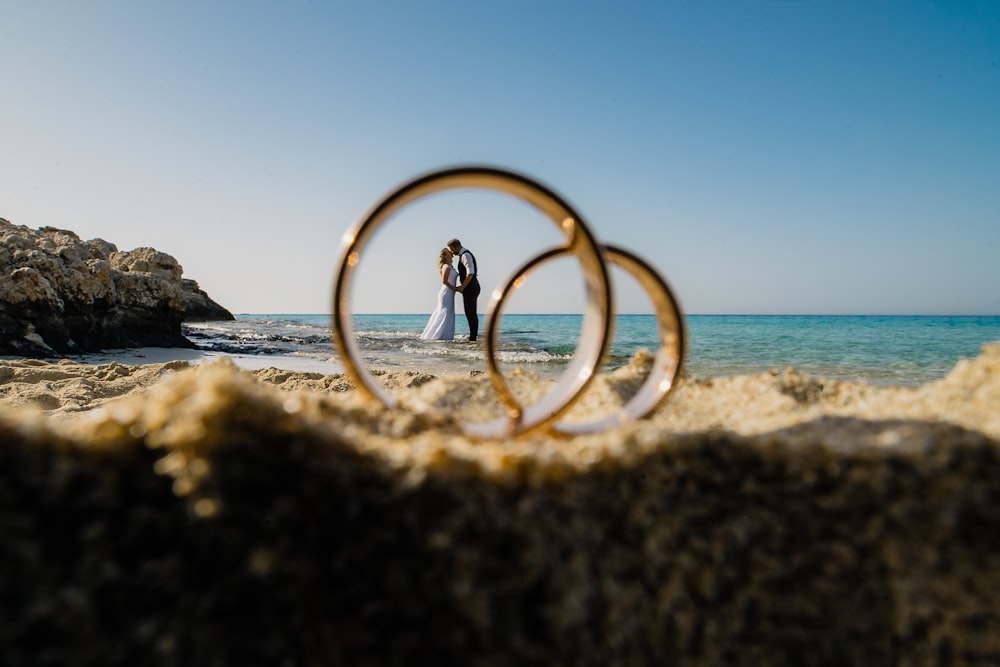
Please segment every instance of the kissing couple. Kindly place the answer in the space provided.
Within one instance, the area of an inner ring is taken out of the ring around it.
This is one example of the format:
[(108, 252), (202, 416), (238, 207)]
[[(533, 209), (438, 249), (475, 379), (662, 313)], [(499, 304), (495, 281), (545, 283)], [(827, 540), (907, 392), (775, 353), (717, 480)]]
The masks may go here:
[[(473, 254), (457, 239), (451, 239), (439, 253), (438, 264), (438, 272), (441, 278), (442, 285), (438, 292), (436, 306), (419, 338), (427, 340), (455, 340), (455, 292), (461, 293), (463, 297), (464, 309), (469, 329), (469, 341), (476, 342), (478, 335), (478, 324), (477, 303), (481, 290), (478, 278), (478, 264)], [(454, 258), (458, 257), (457, 271), (453, 264)]]

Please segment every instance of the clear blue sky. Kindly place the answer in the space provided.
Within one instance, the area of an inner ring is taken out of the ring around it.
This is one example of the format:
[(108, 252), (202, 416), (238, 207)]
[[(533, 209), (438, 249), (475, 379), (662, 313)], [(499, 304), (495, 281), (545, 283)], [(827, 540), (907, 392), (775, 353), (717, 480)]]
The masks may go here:
[[(336, 2), (0, 0), (0, 217), (31, 228), (52, 225), (113, 242), (122, 250), (148, 245), (176, 256), (188, 276), (235, 313), (327, 312), (341, 234), (382, 196), (405, 180), (439, 167), (475, 163), (506, 167), (539, 179), (573, 203), (603, 241), (629, 247), (655, 265), (677, 291), (687, 313), (857, 313), (1000, 314), (1000, 1), (741, 0), (628, 2)], [(356, 312), (429, 312), (434, 305), (436, 252), (450, 236), (458, 235), (480, 257), (487, 293), (520, 264), (558, 239), (551, 224), (518, 202), (486, 193), (454, 193), (408, 207), (377, 236), (362, 264), (354, 299)], [(534, 274), (508, 311), (560, 312), (579, 309), (580, 279), (568, 260)], [(645, 312), (649, 306), (629, 279), (616, 273), (622, 312)]]

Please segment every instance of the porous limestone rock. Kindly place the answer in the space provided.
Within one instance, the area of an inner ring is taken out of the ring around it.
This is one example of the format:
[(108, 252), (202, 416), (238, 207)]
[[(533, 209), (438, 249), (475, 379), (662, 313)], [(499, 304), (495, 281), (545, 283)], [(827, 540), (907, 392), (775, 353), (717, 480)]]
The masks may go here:
[(181, 323), (186, 320), (234, 319), (231, 313), (208, 297), (195, 281), (182, 279), (183, 269), (174, 257), (149, 247), (122, 252), (113, 244), (101, 239), (83, 241), (75, 232), (49, 227), (32, 230), (0, 218), (0, 354), (46, 357), (115, 348), (142, 347), (194, 347), (181, 333)]

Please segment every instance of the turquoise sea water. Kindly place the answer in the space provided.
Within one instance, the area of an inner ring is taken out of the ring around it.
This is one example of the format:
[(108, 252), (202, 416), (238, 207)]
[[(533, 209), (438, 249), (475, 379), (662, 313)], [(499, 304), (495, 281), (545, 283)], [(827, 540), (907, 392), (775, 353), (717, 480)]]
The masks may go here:
[[(875, 384), (916, 385), (944, 377), (959, 359), (977, 356), (985, 342), (1000, 341), (1000, 316), (812, 316), (690, 315), (685, 318), (688, 334), (687, 375), (701, 377), (755, 373), (792, 366), (809, 374), (838, 379), (860, 379)], [(484, 344), (464, 342), (467, 332), (464, 319), (459, 317), (455, 342), (431, 342), (418, 339), (428, 315), (355, 315), (355, 333), (367, 364), (372, 367), (420, 370), (438, 375), (462, 373), (485, 368)], [(234, 322), (214, 322), (185, 325), (185, 333), (204, 349), (251, 355), (289, 355), (339, 363), (330, 341), (330, 316), (317, 314), (244, 314)], [(504, 369), (518, 366), (548, 378), (561, 373), (576, 348), (582, 319), (579, 315), (511, 315), (504, 315), (500, 330), (500, 360)], [(640, 348), (655, 349), (657, 327), (653, 315), (619, 315), (607, 369), (622, 365)], [(485, 317), (481, 317), (481, 332), (485, 330)]]

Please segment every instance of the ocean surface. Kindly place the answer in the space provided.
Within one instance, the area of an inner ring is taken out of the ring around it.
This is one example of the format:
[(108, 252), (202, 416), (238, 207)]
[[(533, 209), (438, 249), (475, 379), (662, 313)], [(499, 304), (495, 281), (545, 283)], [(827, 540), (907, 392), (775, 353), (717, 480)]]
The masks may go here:
[[(686, 375), (700, 377), (750, 374), (793, 367), (812, 375), (849, 380), (863, 380), (872, 384), (913, 386), (944, 377), (961, 358), (977, 357), (983, 344), (1000, 340), (1000, 316), (819, 316), (687, 315), (686, 321), (688, 336)], [(343, 367), (331, 344), (329, 314), (242, 314), (234, 321), (184, 324), (184, 333), (204, 351), (236, 356), (253, 363), (243, 365), (337, 372)], [(426, 322), (428, 315), (389, 314), (385, 315), (355, 315), (355, 333), (367, 366), (392, 370), (418, 370), (437, 375), (462, 374), (486, 368), (484, 342), (468, 343), (464, 318), (458, 319), (455, 342), (422, 341), (418, 337)], [(580, 336), (581, 315), (526, 315), (504, 314), (500, 330), (500, 364), (504, 370), (520, 367), (544, 377), (556, 377), (566, 368)], [(639, 348), (655, 351), (656, 324), (654, 315), (618, 315), (611, 353), (603, 369), (624, 365)], [(485, 331), (485, 317), (481, 317), (481, 332)]]

